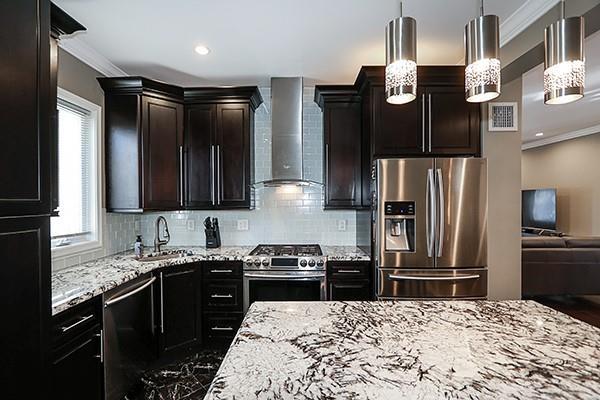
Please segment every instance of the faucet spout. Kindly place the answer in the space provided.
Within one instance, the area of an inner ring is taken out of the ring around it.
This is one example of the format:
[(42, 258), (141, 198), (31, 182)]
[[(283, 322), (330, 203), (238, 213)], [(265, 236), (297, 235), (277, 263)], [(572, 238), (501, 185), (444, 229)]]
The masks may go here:
[[(164, 216), (160, 216), (156, 219), (155, 226), (154, 251), (159, 252), (162, 245), (167, 245), (170, 240), (170, 235), (167, 221)], [(164, 231), (164, 239), (161, 239), (161, 232), (160, 227), (162, 221), (164, 224), (163, 233)]]

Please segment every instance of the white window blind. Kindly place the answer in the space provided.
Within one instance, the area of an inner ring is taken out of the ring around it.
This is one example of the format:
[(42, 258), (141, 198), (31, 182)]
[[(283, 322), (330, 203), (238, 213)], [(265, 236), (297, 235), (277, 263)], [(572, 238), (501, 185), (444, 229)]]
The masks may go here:
[(56, 247), (87, 241), (95, 239), (94, 230), (94, 186), (92, 181), (94, 144), (93, 135), (93, 121), (91, 111), (85, 109), (64, 99), (58, 98), (58, 111), (59, 143), (58, 147), (59, 215), (52, 218), (51, 227), (52, 245)]

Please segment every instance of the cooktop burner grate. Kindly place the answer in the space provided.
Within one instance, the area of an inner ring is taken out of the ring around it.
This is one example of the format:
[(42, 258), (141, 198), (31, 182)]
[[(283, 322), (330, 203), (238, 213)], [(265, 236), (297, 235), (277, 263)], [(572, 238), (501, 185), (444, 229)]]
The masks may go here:
[(292, 257), (297, 256), (301, 257), (316, 256), (322, 256), (322, 250), (318, 244), (300, 245), (264, 245), (260, 244), (249, 255), (254, 256), (286, 257)]

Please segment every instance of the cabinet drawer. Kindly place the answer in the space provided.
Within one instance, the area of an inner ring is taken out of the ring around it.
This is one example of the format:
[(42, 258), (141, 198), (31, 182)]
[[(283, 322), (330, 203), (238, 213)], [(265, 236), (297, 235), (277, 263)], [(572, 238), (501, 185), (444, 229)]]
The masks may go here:
[(211, 262), (206, 262), (202, 265), (203, 275), (205, 278), (212, 279), (217, 279), (242, 278), (242, 261), (209, 261)]
[(53, 347), (60, 345), (76, 337), (82, 333), (97, 325), (102, 326), (101, 303), (101, 298), (98, 296), (94, 298), (66, 310), (56, 315), (52, 319), (52, 341)]
[(237, 310), (242, 311), (242, 280), (231, 280), (217, 281), (211, 280), (204, 283), (203, 298), (203, 305), (206, 310), (212, 310), (216, 311), (225, 309), (230, 310)]
[(329, 281), (329, 300), (334, 301), (368, 301), (372, 299), (370, 284), (368, 280), (345, 280), (341, 281)]
[(329, 263), (328, 268), (328, 274), (330, 278), (337, 279), (354, 279), (369, 278), (370, 264), (369, 262), (343, 262), (341, 263)]
[[(241, 312), (237, 313), (204, 313), (204, 332), (205, 339), (230, 339), (234, 337), (241, 324), (244, 315)], [(205, 343), (210, 345), (210, 342), (206, 341)]]

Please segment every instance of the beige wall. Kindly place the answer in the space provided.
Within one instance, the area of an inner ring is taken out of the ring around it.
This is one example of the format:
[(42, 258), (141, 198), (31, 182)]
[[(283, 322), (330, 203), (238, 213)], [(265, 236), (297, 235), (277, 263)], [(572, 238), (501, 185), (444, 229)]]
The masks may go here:
[[(521, 215), (521, 132), (488, 132), (487, 127), (487, 104), (482, 105), (483, 155), (488, 161), (488, 294), (488, 299), (521, 299), (521, 241), (520, 237)], [(522, 84), (520, 78), (502, 86), (502, 96), (493, 101), (518, 101), (520, 109), (522, 91)]]
[(600, 133), (596, 134), (522, 151), (522, 185), (523, 189), (548, 188), (557, 188), (557, 229), (571, 235), (600, 235)]

